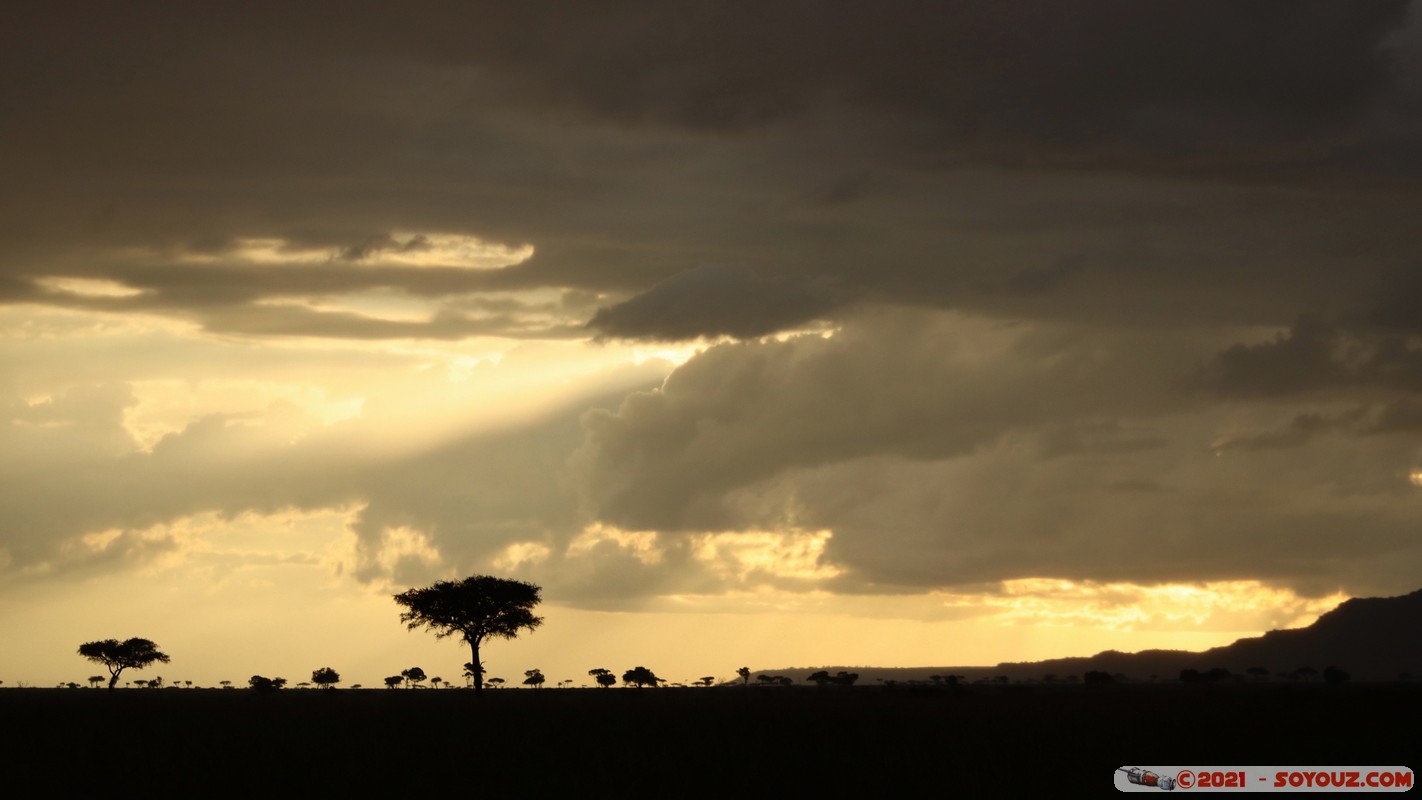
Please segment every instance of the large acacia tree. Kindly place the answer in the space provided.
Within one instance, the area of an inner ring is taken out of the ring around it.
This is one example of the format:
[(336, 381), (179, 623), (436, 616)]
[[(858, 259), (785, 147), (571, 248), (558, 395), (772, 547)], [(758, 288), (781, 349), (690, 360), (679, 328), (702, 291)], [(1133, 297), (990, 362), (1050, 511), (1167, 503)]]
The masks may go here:
[(127, 668), (142, 669), (155, 662), (170, 663), (170, 657), (160, 651), (155, 643), (149, 640), (140, 638), (131, 638), (122, 642), (112, 639), (84, 643), (78, 649), (78, 654), (94, 662), (103, 664), (110, 672), (109, 690), (113, 690), (122, 671)]
[(544, 621), (531, 612), (541, 600), (541, 587), (521, 581), (476, 575), (459, 581), (440, 581), (429, 587), (408, 590), (393, 597), (405, 609), (399, 617), (411, 630), (422, 627), (430, 629), (440, 638), (458, 634), (471, 647), (475, 693), (482, 694), (483, 676), (480, 647), (489, 638), (514, 639), (521, 630), (534, 630)]

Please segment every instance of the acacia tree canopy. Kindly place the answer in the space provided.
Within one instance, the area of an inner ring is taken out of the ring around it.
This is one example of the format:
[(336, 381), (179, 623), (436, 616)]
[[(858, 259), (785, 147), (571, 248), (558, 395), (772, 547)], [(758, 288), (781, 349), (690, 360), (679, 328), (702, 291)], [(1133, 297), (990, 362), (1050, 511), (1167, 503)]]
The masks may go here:
[(312, 672), (312, 683), (325, 688), (334, 688), (335, 684), (340, 682), (340, 675), (333, 668), (327, 667), (323, 667)]
[[(429, 587), (412, 589), (394, 596), (395, 601), (405, 609), (399, 617), (411, 630), (422, 627), (430, 629), (440, 638), (458, 634), (472, 650), (472, 664), (480, 665), (479, 648), (487, 638), (515, 638), (521, 630), (533, 630), (543, 623), (543, 618), (533, 615), (532, 610), (541, 600), (541, 588), (531, 583), (488, 576), (477, 575), (458, 581), (440, 581)], [(482, 692), (483, 672), (480, 668), (474, 676), (476, 694)]]
[(155, 662), (170, 663), (170, 657), (158, 650), (157, 645), (150, 640), (139, 638), (131, 638), (122, 642), (112, 639), (83, 643), (78, 649), (78, 654), (92, 661), (103, 664), (110, 672), (109, 690), (113, 689), (121, 672), (126, 668), (142, 669)]
[(652, 671), (642, 666), (625, 671), (622, 677), (624, 683), (636, 685), (640, 689), (646, 685), (651, 685), (655, 687), (663, 680), (656, 676)]

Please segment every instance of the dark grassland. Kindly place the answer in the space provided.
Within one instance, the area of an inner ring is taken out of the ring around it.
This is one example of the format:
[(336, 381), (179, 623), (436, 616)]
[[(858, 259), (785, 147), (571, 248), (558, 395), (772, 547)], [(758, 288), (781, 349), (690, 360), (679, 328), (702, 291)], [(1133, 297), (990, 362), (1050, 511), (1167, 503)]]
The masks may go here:
[(122, 795), (254, 792), (276, 797), (370, 790), (398, 793), (443, 789), (467, 795), (604, 791), (640, 796), (709, 791), (799, 795), (813, 788), (920, 795), (919, 782), (936, 789), (993, 788), (1016, 784), (1050, 792), (1073, 784), (1108, 792), (1115, 766), (1164, 764), (1233, 765), (1404, 765), (1416, 768), (1422, 749), (1422, 685), (1361, 684), (1229, 686), (1127, 685), (1098, 688), (1043, 686), (966, 687), (956, 690), (900, 687), (496, 690), (479, 699), (466, 690), (118, 690), (0, 689), (0, 756), (11, 788), (25, 785), (55, 796), (123, 791)]

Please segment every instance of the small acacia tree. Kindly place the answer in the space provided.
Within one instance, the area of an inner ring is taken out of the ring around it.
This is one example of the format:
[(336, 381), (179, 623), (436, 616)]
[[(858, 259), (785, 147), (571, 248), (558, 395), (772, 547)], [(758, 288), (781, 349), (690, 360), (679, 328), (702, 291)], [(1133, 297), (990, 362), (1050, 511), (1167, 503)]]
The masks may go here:
[(129, 668), (142, 669), (155, 662), (170, 663), (170, 657), (158, 650), (157, 645), (150, 640), (139, 638), (131, 638), (122, 642), (113, 639), (83, 643), (78, 649), (78, 654), (92, 661), (103, 664), (108, 670), (110, 677), (108, 688), (113, 690), (122, 671)]
[(642, 666), (625, 671), (622, 677), (623, 682), (628, 684), (635, 685), (640, 689), (647, 685), (655, 687), (663, 680), (656, 676), (652, 671)]
[(324, 667), (314, 671), (313, 670), (311, 682), (324, 688), (334, 688), (335, 684), (339, 683), (341, 679), (339, 674), (333, 669), (329, 667)]
[[(429, 587), (408, 590), (393, 597), (404, 610), (399, 618), (412, 630), (423, 626), (431, 630), (440, 638), (458, 634), (471, 649), (471, 664), (482, 666), (479, 650), (485, 640), (491, 638), (514, 639), (521, 630), (535, 630), (544, 620), (531, 612), (541, 600), (541, 587), (521, 581), (476, 575), (459, 581), (440, 581)], [(482, 694), (484, 672), (480, 669), (474, 673), (475, 694)]]
[(422, 668), (416, 666), (402, 671), (401, 674), (405, 680), (409, 688), (419, 688), (419, 684), (426, 680), (427, 676)]

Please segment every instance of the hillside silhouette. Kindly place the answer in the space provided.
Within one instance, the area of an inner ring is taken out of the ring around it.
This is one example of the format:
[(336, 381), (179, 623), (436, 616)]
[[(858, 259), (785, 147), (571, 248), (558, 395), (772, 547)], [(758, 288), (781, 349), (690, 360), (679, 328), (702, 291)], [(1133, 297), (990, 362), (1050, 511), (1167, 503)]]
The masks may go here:
[[(1392, 681), (1404, 675), (1422, 678), (1422, 589), (1403, 596), (1383, 598), (1356, 598), (1344, 602), (1306, 627), (1273, 631), (1200, 652), (1156, 649), (1132, 653), (1109, 650), (1091, 656), (1059, 658), (1033, 662), (1006, 662), (991, 666), (964, 666), (909, 668), (854, 667), (870, 680), (927, 681), (931, 675), (959, 675), (969, 680), (1005, 676), (1012, 680), (1041, 679), (1048, 674), (1063, 679), (1095, 670), (1142, 680), (1155, 676), (1163, 680), (1174, 680), (1183, 669), (1205, 671), (1221, 667), (1241, 676), (1253, 667), (1267, 668), (1270, 680), (1292, 675), (1302, 667), (1316, 671), (1304, 679), (1318, 680), (1326, 666), (1336, 666), (1347, 671), (1353, 680)], [(775, 670), (772, 674), (793, 676), (798, 681), (819, 669), (835, 670), (846, 667), (818, 667)]]

